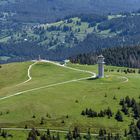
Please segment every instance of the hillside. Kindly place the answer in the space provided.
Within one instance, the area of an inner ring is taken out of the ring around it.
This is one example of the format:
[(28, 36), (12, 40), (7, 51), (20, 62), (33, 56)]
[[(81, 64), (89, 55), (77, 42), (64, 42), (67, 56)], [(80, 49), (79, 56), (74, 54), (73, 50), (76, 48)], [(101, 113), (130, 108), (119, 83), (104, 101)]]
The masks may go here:
[(102, 0), (81, 0), (71, 1), (57, 0), (42, 0), (41, 2), (38, 0), (1, 0), (0, 3), (0, 51), (0, 63), (4, 63), (16, 61), (24, 61), (33, 59), (37, 59), (40, 54), (41, 58), (55, 60), (60, 60), (60, 61), (79, 54), (92, 52), (100, 50), (104, 48), (116, 47), (129, 46), (139, 46), (140, 44), (139, 37), (140, 39), (140, 24), (139, 26), (140, 18), (140, 12), (138, 9), (140, 5), (139, 0), (106, 0), (106, 3)]
[(63, 60), (75, 55), (97, 51), (104, 48), (116, 47), (129, 46), (139, 46), (140, 44), (139, 38), (140, 38), (140, 29), (139, 25), (140, 19), (140, 12), (132, 12), (134, 13), (129, 13), (117, 15), (100, 16), (95, 14), (89, 14), (79, 15), (66, 18), (57, 22), (40, 24), (41, 23), (16, 23), (5, 17), (7, 15), (3, 15), (0, 19), (1, 34), (0, 35), (0, 63), (10, 62), (15, 61), (22, 61), (39, 58), (38, 57), (40, 54), (42, 58), (54, 60)]
[(139, 39), (140, 35), (139, 26), (139, 22), (140, 18), (139, 13), (135, 14), (136, 13), (132, 14), (124, 15), (119, 15), (114, 17), (113, 15), (109, 16), (108, 17), (109, 20), (104, 21), (98, 24), (97, 27), (93, 33), (88, 35), (84, 40), (85, 41), (80, 42), (75, 49), (75, 52), (81, 53), (87, 53), (91, 51), (97, 51), (100, 49), (114, 47), (134, 46), (139, 46), (140, 44)]
[(140, 6), (140, 1), (138, 0), (106, 0), (106, 2), (103, 1), (105, 0), (75, 0), (77, 1), (69, 0), (70, 1), (62, 0), (40, 0), (30, 0), (31, 1), (25, 0), (17, 0), (19, 1), (11, 0), (1, 0), (0, 3), (0, 11), (5, 12), (9, 12), (9, 11), (14, 14), (11, 17), (12, 19), (17, 21), (28, 22), (51, 22), (56, 20), (57, 19), (61, 19), (67, 16), (72, 15), (84, 13), (104, 14), (112, 13), (129, 12), (136, 10), (138, 10)]
[[(30, 74), (32, 78), (29, 82), (23, 83), (28, 77), (26, 78), (28, 67), (35, 62), (26, 62), (22, 63), (18, 63), (8, 64), (3, 65), (0, 69), (1, 76), (0, 77), (1, 84), (0, 91), (0, 124), (1, 128), (9, 127), (12, 128), (23, 128), (24, 131), (13, 130), (7, 131), (13, 135), (13, 140), (19, 140), (15, 138), (20, 137), (20, 140), (25, 140), (28, 134), (25, 131), (24, 127), (26, 126), (29, 128), (33, 127), (40, 128), (55, 130), (65, 130), (60, 132), (62, 139), (65, 139), (66, 133), (68, 129), (72, 130), (76, 125), (81, 132), (86, 132), (89, 127), (92, 134), (97, 134), (100, 128), (104, 128), (107, 132), (116, 133), (120, 133), (121, 139), (125, 130), (129, 131), (129, 126), (133, 120), (137, 121), (132, 112), (130, 107), (128, 113), (132, 115), (125, 115), (122, 110), (121, 113), (124, 121), (116, 121), (115, 116), (117, 110), (123, 108), (119, 104), (120, 100), (128, 95), (130, 99), (133, 98), (139, 103), (139, 89), (140, 75), (138, 74), (138, 70), (135, 69), (135, 73), (124, 74), (126, 73), (122, 72), (128, 68), (121, 67), (104, 66), (108, 71), (105, 72), (106, 78), (104, 79), (93, 79), (92, 72), (97, 72), (97, 66), (95, 65), (90, 66), (86, 65), (76, 65), (70, 63), (64, 66), (61, 66), (55, 63), (39, 62), (34, 64), (30, 70)], [(105, 116), (94, 117), (89, 116), (89, 117), (81, 115), (81, 112), (87, 108), (90, 109), (90, 108), (100, 114), (101, 109), (103, 111), (109, 107), (113, 115), (109, 117)], [(95, 140), (97, 139), (93, 135), (92, 139)], [(9, 75), (11, 77), (9, 80)], [(0, 137), (3, 140), (1, 136)]]
[[(103, 14), (97, 12), (83, 11), (84, 14), (80, 14), (80, 10), (75, 6), (80, 6), (82, 10), (90, 10), (89, 3), (92, 8), (90, 9), (96, 9), (99, 5), (103, 10), (105, 6), (113, 8), (112, 4), (113, 5), (117, 6), (123, 6), (122, 2), (123, 3), (128, 3), (124, 5), (125, 7), (131, 5), (132, 10), (133, 5), (138, 6), (140, 1), (128, 1), (124, 0), (114, 1), (107, 0), (107, 2), (103, 4), (102, 0), (98, 1), (90, 1), (85, 0), (79, 5), (80, 1), (67, 1), (59, 0), (57, 1), (53, 0), (39, 2), (38, 0), (24, 1), (19, 0), (19, 1), (10, 0), (8, 1), (2, 0), (0, 3), (1, 7), (0, 18), (0, 29), (1, 27), (0, 36), (0, 63), (4, 63), (16, 61), (24, 61), (33, 59), (37, 59), (39, 55), (44, 59), (59, 60), (63, 60), (76, 55), (86, 53), (98, 51), (104, 48), (118, 47), (129, 46), (139, 46), (140, 44), (139, 37), (140, 39), (140, 24), (139, 26), (140, 18), (140, 11), (130, 12), (124, 12), (117, 14)], [(47, 19), (41, 22), (43, 16), (51, 18), (50, 21), (55, 21), (55, 14), (53, 14), (52, 9), (55, 10), (60, 6), (62, 7), (60, 14), (58, 11), (56, 12), (60, 18), (56, 22), (52, 22), (48, 23)], [(75, 12), (75, 8), (77, 10), (76, 14), (69, 12), (69, 8), (70, 4), (73, 9), (72, 11)], [(19, 11), (17, 16), (16, 10), (25, 10), (21, 12)], [(45, 9), (48, 9), (49, 14), (47, 16)], [(8, 11), (3, 12), (6, 6)], [(47, 4), (44, 10), (42, 7)], [(16, 11), (12, 12), (12, 7)], [(66, 15), (61, 16), (61, 12)], [(96, 5), (96, 8), (93, 8), (94, 4)], [(34, 20), (34, 13), (36, 17), (34, 22)], [(67, 11), (71, 15), (67, 15)], [(40, 12), (44, 12), (40, 16)], [(33, 13), (29, 14), (31, 10)], [(109, 10), (111, 8), (105, 8)], [(23, 20), (17, 20), (23, 18)], [(123, 7), (124, 11), (126, 9)], [(53, 16), (48, 16), (50, 14)], [(25, 11), (28, 9), (26, 13)]]
[[(107, 19), (107, 17), (105, 16), (89, 15), (89, 18), (87, 22), (86, 20), (87, 16), (80, 15), (79, 17), (67, 18), (63, 20), (56, 22), (48, 24), (47, 23), (43, 24), (24, 24), (12, 23), (12, 21), (4, 21), (2, 17), (1, 22), (2, 20), (1, 25), (0, 44), (1, 52), (0, 51), (1, 58), (1, 62), (5, 61), (7, 57), (8, 62), (13, 61), (21, 61), (25, 60), (34, 59), (38, 57), (38, 55), (41, 55), (41, 57), (54, 60), (67, 58), (70, 54), (68, 53), (68, 49), (70, 48), (74, 48), (77, 44), (85, 39), (87, 35), (93, 32), (93, 30), (97, 23), (101, 22)], [(64, 52), (66, 51), (67, 53)]]

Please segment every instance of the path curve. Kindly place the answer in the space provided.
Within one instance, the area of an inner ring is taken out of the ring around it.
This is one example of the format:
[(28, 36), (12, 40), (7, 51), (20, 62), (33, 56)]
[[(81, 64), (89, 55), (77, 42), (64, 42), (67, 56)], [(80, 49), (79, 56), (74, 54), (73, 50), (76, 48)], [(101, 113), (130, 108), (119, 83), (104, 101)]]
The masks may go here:
[(31, 74), (30, 70), (31, 72), (32, 67), (36, 64), (37, 64), (37, 61), (35, 62), (29, 66), (27, 75), (28, 77), (29, 78), (25, 81), (15, 86), (19, 86), (28, 82), (31, 80), (32, 80)]
[(126, 77), (119, 77), (125, 79), (122, 83), (126, 83), (130, 80)]
[[(127, 77), (124, 76), (118, 76), (118, 78), (121, 78), (125, 80), (119, 83), (127, 83), (129, 80)], [(109, 78), (110, 76), (114, 76), (114, 75), (108, 75)], [(116, 76), (116, 75), (115, 75)]]
[[(16, 96), (29, 92), (33, 91), (37, 91), (38, 90), (47, 88), (56, 86), (65, 84), (79, 81), (85, 80), (96, 77), (96, 74), (90, 71), (83, 70), (72, 68), (67, 66), (61, 65), (58, 63), (50, 61), (40, 61), (42, 62), (46, 62), (54, 64), (58, 66), (66, 68), (77, 71), (84, 72), (92, 74), (92, 76), (88, 77), (87, 77), (76, 79), (71, 80), (58, 83), (48, 85), (35, 88), (29, 89), (30, 90), (26, 90), (19, 92), (18, 92), (14, 94), (10, 95), (0, 98), (0, 101), (3, 100)], [(30, 75), (30, 71), (33, 65), (34, 65), (39, 61), (36, 62), (29, 66), (28, 73), (29, 75), (27, 76), (30, 76), (29, 79), (22, 83), (20, 85), (24, 83), (25, 83), (29, 82), (32, 78)]]
[[(34, 88), (27, 90), (15, 93), (15, 94), (10, 95), (0, 98), (0, 101), (6, 99), (16, 96), (29, 92), (38, 90), (47, 88), (56, 86), (65, 84), (79, 81), (86, 80), (91, 78), (95, 78), (96, 77), (96, 73), (90, 71), (78, 69), (63, 65), (62, 65), (59, 63), (47, 60), (41, 60), (40, 62), (45, 62), (49, 63), (65, 68), (81, 72), (88, 73), (92, 74), (92, 76), (78, 79), (71, 80), (58, 83), (48, 85), (35, 88)], [(30, 71), (33, 65), (36, 65), (34, 64), (38, 63), (38, 61), (35, 61), (35, 63), (31, 64), (28, 69), (28, 75), (29, 79), (20, 84), (17, 85), (19, 85), (29, 82), (32, 78), (30, 75)], [(125, 83), (129, 81), (130, 80), (126, 77), (120, 77), (125, 79), (126, 80), (121, 83)]]
[(90, 71), (84, 70), (79, 69), (70, 67), (65, 65), (62, 65), (59, 63), (47, 60), (43, 60), (40, 62), (45, 62), (49, 63), (62, 67), (76, 71), (87, 73), (94, 75), (92, 77), (96, 78), (94, 77), (96, 77), (96, 73)]
[[(64, 65), (62, 65), (59, 63), (47, 60), (42, 60), (42, 62), (46, 62), (54, 64), (58, 66), (64, 67), (69, 69), (81, 72), (82, 72), (86, 73), (84, 72), (92, 74), (93, 76), (90, 78), (95, 78), (96, 77), (96, 73), (90, 71), (78, 69), (74, 68)], [(119, 83), (126, 83), (130, 80), (126, 77), (124, 76), (119, 76), (119, 78), (126, 79), (122, 82)], [(105, 83), (100, 83), (103, 84)]]
[[(84, 80), (91, 78), (95, 78), (96, 77), (96, 73), (89, 71), (78, 69), (70, 67), (64, 65), (60, 65), (60, 64), (55, 62), (44, 60), (41, 62), (46, 62), (54, 64), (58, 66), (59, 66), (73, 70), (81, 72), (84, 72), (92, 74), (92, 76), (78, 79), (71, 80), (67, 81), (54, 84), (49, 85), (36, 88), (31, 89), (16, 93), (12, 95), (7, 96), (2, 98), (0, 98), (0, 101), (5, 99), (20, 95), (25, 93), (38, 90), (46, 88), (53, 87), (58, 85), (62, 85), (65, 84), (79, 81)], [(27, 129), (21, 128), (1, 128), (1, 130), (6, 130), (21, 131), (30, 131), (33, 129), (29, 128)], [(28, 80), (25, 81), (20, 84), (17, 85), (19, 85), (29, 82), (32, 78), (30, 74), (30, 71), (33, 65), (34, 66), (37, 62), (36, 60), (36, 62), (30, 65), (28, 69)], [(54, 130), (50, 130), (50, 132), (68, 133), (68, 130), (58, 130), (52, 129)], [(120, 77), (125, 79), (126, 80), (122, 83), (128, 82), (129, 79), (126, 77)], [(47, 129), (43, 129), (39, 128), (40, 129), (36, 129), (43, 132), (47, 131)], [(100, 134), (91, 134), (91, 136), (97, 136)], [(88, 134), (86, 133), (79, 133), (83, 135)], [(84, 99), (87, 97), (85, 96), (82, 98)]]

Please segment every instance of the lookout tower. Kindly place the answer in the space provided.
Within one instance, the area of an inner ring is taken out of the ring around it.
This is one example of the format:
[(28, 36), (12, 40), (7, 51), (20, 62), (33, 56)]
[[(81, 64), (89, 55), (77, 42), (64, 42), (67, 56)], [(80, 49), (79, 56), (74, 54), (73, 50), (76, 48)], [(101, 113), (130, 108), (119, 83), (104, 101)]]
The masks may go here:
[(38, 61), (41, 61), (41, 56), (39, 54), (38, 59)]
[(101, 56), (98, 56), (98, 78), (104, 78), (104, 62), (105, 64), (104, 59), (105, 59), (103, 55), (99, 55)]

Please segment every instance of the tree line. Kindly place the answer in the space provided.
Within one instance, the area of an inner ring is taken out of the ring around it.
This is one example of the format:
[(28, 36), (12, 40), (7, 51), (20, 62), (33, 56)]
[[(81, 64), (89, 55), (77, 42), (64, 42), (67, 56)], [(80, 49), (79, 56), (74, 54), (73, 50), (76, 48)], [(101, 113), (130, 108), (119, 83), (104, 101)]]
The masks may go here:
[(71, 57), (70, 59), (72, 63), (88, 64), (92, 65), (90, 64), (95, 64), (97, 63), (97, 59), (98, 55), (102, 54), (105, 58), (105, 62), (107, 65), (122, 66), (134, 68), (140, 68), (140, 46), (136, 46), (134, 47), (119, 47), (103, 49), (100, 51), (88, 53), (81, 54), (74, 57)]

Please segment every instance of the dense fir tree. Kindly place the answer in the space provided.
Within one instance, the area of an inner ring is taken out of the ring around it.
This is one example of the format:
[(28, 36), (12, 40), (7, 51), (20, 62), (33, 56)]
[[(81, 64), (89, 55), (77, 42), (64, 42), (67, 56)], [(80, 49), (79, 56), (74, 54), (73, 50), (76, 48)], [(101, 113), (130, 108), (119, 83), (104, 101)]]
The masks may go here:
[(124, 112), (125, 115), (128, 115), (129, 111), (128, 113), (128, 109), (126, 105), (124, 103), (122, 106), (122, 110), (120, 111)]
[(84, 137), (84, 139), (88, 140), (92, 140), (91, 139), (90, 129), (88, 129), (87, 133)]
[(125, 102), (129, 108), (130, 106), (131, 108), (132, 103), (131, 105), (131, 100), (128, 95), (127, 97), (126, 95)]
[(120, 110), (118, 110), (115, 116), (115, 119), (118, 121), (122, 122), (123, 120), (122, 114), (121, 114)]
[(33, 128), (29, 133), (27, 140), (38, 140), (38, 136), (37, 138), (38, 134), (37, 130)]
[(81, 139), (80, 132), (78, 128), (79, 127), (75, 127), (73, 131), (73, 135), (72, 133), (74, 139), (79, 139), (80, 140)]
[(137, 126), (140, 130), (140, 118), (137, 122)]
[(69, 131), (66, 136), (66, 139), (69, 140), (73, 140), (73, 137), (71, 131)]

